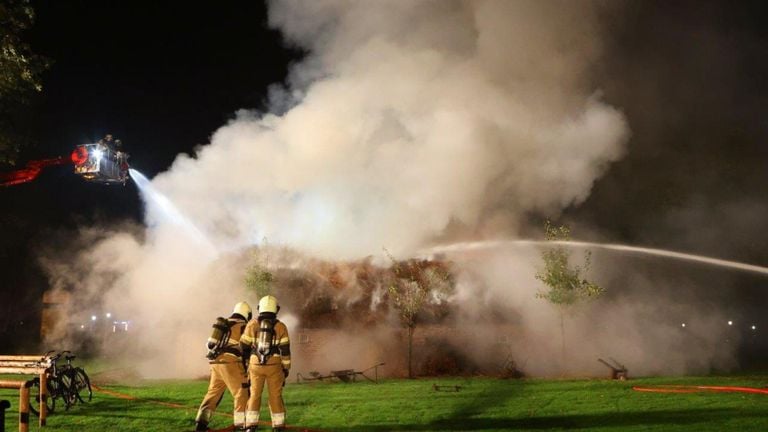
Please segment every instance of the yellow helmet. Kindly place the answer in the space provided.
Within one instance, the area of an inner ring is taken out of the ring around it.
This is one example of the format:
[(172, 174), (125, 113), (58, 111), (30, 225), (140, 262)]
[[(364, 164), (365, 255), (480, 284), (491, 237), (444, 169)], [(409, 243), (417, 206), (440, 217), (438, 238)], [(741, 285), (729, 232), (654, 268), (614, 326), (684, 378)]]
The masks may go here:
[(233, 310), (233, 314), (238, 314), (249, 320), (252, 318), (252, 310), (250, 306), (247, 302), (243, 301), (235, 305)]
[(277, 313), (279, 309), (278, 301), (274, 296), (268, 295), (261, 298), (259, 302), (258, 309), (259, 313)]

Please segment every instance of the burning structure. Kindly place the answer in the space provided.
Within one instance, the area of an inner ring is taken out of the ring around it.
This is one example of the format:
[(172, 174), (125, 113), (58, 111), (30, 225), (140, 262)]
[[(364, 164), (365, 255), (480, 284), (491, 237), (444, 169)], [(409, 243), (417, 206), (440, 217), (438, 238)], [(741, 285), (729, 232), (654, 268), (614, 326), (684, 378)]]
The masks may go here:
[[(379, 370), (380, 376), (401, 376), (412, 375), (468, 374), (476, 373), (503, 374), (512, 357), (513, 341), (519, 340), (520, 331), (510, 314), (497, 313), (489, 315), (488, 321), (467, 329), (460, 321), (460, 309), (450, 300), (455, 294), (457, 275), (452, 263), (445, 259), (415, 259), (376, 264), (372, 258), (355, 261), (333, 262), (312, 259), (286, 265), (284, 258), (266, 270), (271, 274), (270, 292), (279, 298), (284, 312), (290, 314), (297, 371), (355, 368), (359, 369), (383, 362), (387, 365)], [(41, 335), (50, 343), (64, 343), (87, 350), (91, 347), (108, 347), (95, 351), (109, 355), (117, 345), (122, 352), (131, 341), (127, 334), (128, 321), (106, 319), (104, 314), (78, 308), (77, 292), (69, 289), (57, 289), (45, 293)], [(392, 298), (397, 287), (421, 291), (422, 303), (406, 305), (412, 309), (405, 313)], [(466, 351), (467, 345), (500, 353), (492, 358), (470, 356)], [(139, 325), (134, 333), (139, 337), (144, 329)], [(259, 296), (255, 293), (250, 293), (251, 299)], [(345, 352), (345, 356), (338, 356), (340, 350)], [(296, 255), (282, 250), (295, 259)]]
[[(594, 72), (603, 48), (601, 18), (606, 4), (599, 2), (432, 1), (413, 2), (271, 1), (269, 23), (280, 30), (287, 41), (306, 49), (307, 56), (293, 67), (285, 85), (274, 89), (268, 112), (241, 111), (192, 154), (181, 154), (169, 169), (151, 179), (133, 177), (147, 207), (143, 226), (131, 229), (83, 229), (83, 248), (60, 252), (67, 264), (47, 263), (53, 289), (75, 289), (81, 304), (96, 304), (133, 319), (137, 337), (126, 347), (136, 354), (138, 366), (146, 376), (191, 376), (204, 370), (203, 351), (197, 363), (189, 347), (199, 346), (210, 322), (198, 318), (227, 310), (237, 301), (259, 298), (243, 286), (243, 271), (248, 265), (248, 250), (265, 237), (302, 255), (271, 256), (268, 271), (274, 274), (273, 292), (285, 304), (281, 315), (297, 338), (296, 371), (358, 369), (383, 361), (392, 375), (404, 375), (408, 335), (412, 336), (417, 375), (422, 370), (463, 372), (489, 369), (522, 370), (534, 376), (561, 373), (566, 362), (575, 373), (605, 374), (596, 357), (616, 356), (636, 375), (709, 367), (712, 362), (728, 363), (717, 350), (717, 315), (711, 314), (685, 329), (660, 321), (658, 317), (683, 316), (692, 303), (666, 302), (652, 290), (628, 299), (613, 294), (575, 312), (564, 332), (572, 349), (567, 359), (559, 358), (561, 324), (551, 305), (535, 298), (538, 254), (514, 249), (430, 260), (411, 260), (426, 245), (438, 240), (520, 238), (531, 215), (554, 215), (587, 199), (595, 182), (625, 153), (630, 130), (622, 111), (603, 100)], [(402, 317), (391, 287), (419, 289), (427, 274), (441, 268), (451, 275), (450, 293), (424, 297), (423, 308)], [(645, 272), (629, 272), (630, 264), (606, 260), (595, 266), (608, 286), (650, 287), (672, 283)], [(391, 262), (365, 258), (385, 246), (394, 253), (402, 272)]]

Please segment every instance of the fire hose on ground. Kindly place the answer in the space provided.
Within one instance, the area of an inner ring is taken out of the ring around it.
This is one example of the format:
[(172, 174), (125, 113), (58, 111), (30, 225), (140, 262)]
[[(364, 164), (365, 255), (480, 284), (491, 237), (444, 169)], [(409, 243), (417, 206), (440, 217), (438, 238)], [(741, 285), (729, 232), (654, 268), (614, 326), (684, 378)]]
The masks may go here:
[(712, 392), (742, 393), (759, 394), (763, 394), (768, 395), (768, 388), (738, 387), (740, 386), (702, 386), (680, 385), (661, 385), (657, 386), (632, 386), (633, 391), (659, 393), (689, 393)]

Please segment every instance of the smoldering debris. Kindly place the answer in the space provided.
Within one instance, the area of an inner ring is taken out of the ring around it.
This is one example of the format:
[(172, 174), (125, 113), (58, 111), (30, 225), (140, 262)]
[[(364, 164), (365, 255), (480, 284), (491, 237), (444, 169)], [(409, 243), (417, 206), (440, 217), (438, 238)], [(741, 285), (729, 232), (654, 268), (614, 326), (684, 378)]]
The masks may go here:
[[(658, 316), (691, 316), (689, 312), (702, 306), (687, 301), (685, 309), (672, 299), (655, 294), (638, 297), (638, 291), (617, 288), (608, 298), (570, 310), (565, 316), (565, 350), (560, 335), (558, 310), (534, 295), (538, 288), (533, 277), (540, 259), (527, 248), (484, 253), (457, 254), (437, 260), (414, 259), (381, 265), (369, 260), (330, 262), (307, 257), (284, 249), (270, 252), (264, 248), (224, 258), (207, 270), (217, 275), (246, 267), (248, 262), (271, 263), (262, 269), (272, 274), (271, 291), (282, 301), (281, 317), (291, 325), (297, 371), (359, 369), (382, 361), (381, 376), (404, 376), (407, 370), (407, 331), (397, 308), (393, 305), (389, 289), (393, 284), (424, 280), (436, 269), (449, 275), (449, 289), (441, 289), (442, 296), (430, 296), (415, 316), (413, 365), (416, 375), (481, 374), (499, 376), (604, 376), (604, 369), (594, 359), (602, 355), (623, 358), (636, 376), (661, 373), (705, 372), (714, 366), (724, 370), (735, 365), (732, 352), (739, 339), (733, 339), (724, 345), (728, 336), (716, 310), (689, 320), (689, 328), (682, 330), (677, 322), (659, 321)], [(101, 355), (132, 353), (145, 376), (163, 376), (155, 357), (163, 352), (153, 339), (145, 340), (157, 325), (167, 326), (181, 320), (195, 329), (184, 333), (180, 342), (189, 345), (171, 359), (191, 366), (180, 374), (204, 374), (205, 361), (191, 362), (189, 346), (200, 346), (201, 360), (204, 353), (199, 340), (210, 324), (202, 316), (156, 317), (148, 323), (132, 319), (135, 337), (107, 330), (88, 337), (99, 342)], [(88, 318), (93, 305), (74, 314), (92, 328)], [(116, 308), (113, 313), (125, 316), (127, 309)], [(224, 314), (231, 305), (224, 303), (219, 310)], [(78, 331), (68, 335), (77, 342)], [(601, 278), (611, 279), (603, 270)], [(61, 339), (62, 332), (51, 334)], [(638, 279), (632, 284), (648, 283)], [(347, 354), (338, 356), (340, 348)], [(77, 301), (71, 305), (88, 304)]]

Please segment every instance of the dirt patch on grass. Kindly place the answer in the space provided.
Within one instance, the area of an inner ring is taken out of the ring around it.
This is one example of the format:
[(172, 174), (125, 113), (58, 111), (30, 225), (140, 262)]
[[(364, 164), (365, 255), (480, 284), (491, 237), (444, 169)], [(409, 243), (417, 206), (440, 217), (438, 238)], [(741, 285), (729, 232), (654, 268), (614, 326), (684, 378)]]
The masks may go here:
[(135, 382), (140, 380), (141, 376), (132, 368), (120, 368), (118, 369), (112, 369), (98, 372), (90, 376), (92, 382), (95, 382), (101, 384), (116, 384), (128, 382)]

